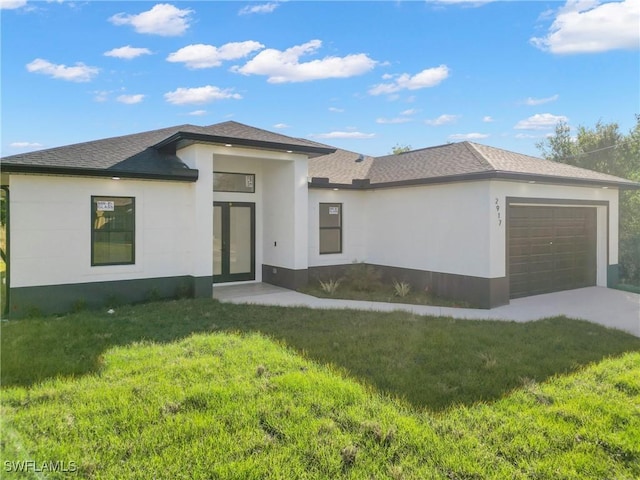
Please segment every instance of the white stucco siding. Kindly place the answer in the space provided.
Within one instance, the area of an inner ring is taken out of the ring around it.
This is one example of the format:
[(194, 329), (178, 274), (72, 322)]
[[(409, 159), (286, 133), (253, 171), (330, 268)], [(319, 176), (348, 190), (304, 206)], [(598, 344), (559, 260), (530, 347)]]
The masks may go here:
[(464, 182), (464, 183), (372, 190), (368, 197), (369, 221), (367, 227), (367, 250), (369, 263), (445, 273), (483, 277), (489, 277), (490, 268), (488, 255), (489, 247), (489, 222), (490, 214), (488, 182)]
[[(195, 144), (177, 151), (180, 157), (187, 165), (200, 171), (196, 189), (196, 218), (198, 241), (194, 267), (208, 275), (212, 275), (213, 201), (255, 203), (256, 209), (256, 282), (262, 279), (261, 265), (265, 264), (293, 269), (307, 269), (307, 203), (308, 199), (307, 182), (307, 158), (303, 155), (292, 153), (245, 148)], [(214, 171), (222, 172), (255, 174), (255, 193), (213, 192), (213, 175)]]
[[(366, 225), (368, 221), (368, 210), (367, 199), (371, 192), (342, 190), (336, 191), (329, 189), (310, 189), (308, 205), (309, 226), (308, 233), (308, 255), (310, 267), (348, 264), (357, 261), (367, 261), (366, 236)], [(342, 253), (319, 255), (319, 203), (341, 203), (343, 220), (342, 227)]]
[[(194, 227), (193, 219), (192, 184), (174, 182), (98, 179), (74, 177), (22, 175), (10, 176), (10, 241), (11, 287), (37, 286), (187, 275), (191, 274)], [(129, 196), (135, 198), (136, 218), (135, 265), (91, 266), (91, 195), (106, 196)]]
[[(607, 282), (607, 265), (614, 265), (618, 263), (618, 190), (611, 188), (607, 189), (595, 187), (568, 186), (491, 180), (490, 196), (495, 205), (496, 200), (506, 214), (506, 197), (530, 199), (541, 199), (540, 205), (545, 205), (550, 200), (562, 204), (575, 206), (577, 201), (580, 206), (590, 207), (590, 201), (597, 211), (597, 285), (606, 286)], [(505, 221), (500, 227), (494, 217), (491, 222), (490, 239), (491, 277), (501, 277), (506, 275), (506, 244)], [(598, 205), (598, 202), (608, 202), (608, 215), (606, 205)]]

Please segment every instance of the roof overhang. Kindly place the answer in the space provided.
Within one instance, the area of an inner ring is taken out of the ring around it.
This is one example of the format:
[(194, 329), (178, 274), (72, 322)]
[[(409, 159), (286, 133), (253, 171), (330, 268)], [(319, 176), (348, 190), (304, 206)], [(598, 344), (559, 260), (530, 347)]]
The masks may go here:
[(2, 173), (40, 174), (43, 175), (57, 175), (70, 176), (111, 178), (115, 177), (122, 178), (175, 181), (188, 182), (194, 182), (198, 180), (199, 171), (194, 169), (182, 169), (173, 173), (146, 172), (114, 169), (98, 169), (48, 166), (2, 164)]
[(312, 177), (308, 184), (309, 188), (326, 188), (335, 189), (362, 190), (413, 186), (452, 183), (496, 179), (532, 183), (579, 186), (597, 188), (640, 189), (640, 183), (629, 181), (610, 181), (606, 180), (551, 176), (535, 174), (528, 174), (515, 172), (497, 171), (490, 171), (453, 175), (395, 181), (389, 182), (371, 183), (369, 179), (355, 179), (350, 183), (332, 183), (327, 177)]
[(274, 142), (242, 138), (230, 137), (188, 132), (178, 132), (153, 146), (160, 150), (168, 149), (174, 152), (179, 146), (195, 143), (200, 143), (220, 145), (230, 145), (269, 150), (301, 153), (306, 155), (311, 158), (334, 153), (337, 149), (317, 146)]

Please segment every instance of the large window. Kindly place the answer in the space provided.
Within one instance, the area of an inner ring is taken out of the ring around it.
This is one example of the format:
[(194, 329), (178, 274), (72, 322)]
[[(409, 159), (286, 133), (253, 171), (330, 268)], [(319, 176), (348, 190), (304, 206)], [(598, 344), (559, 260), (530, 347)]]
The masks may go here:
[(213, 172), (213, 190), (217, 192), (230, 192), (251, 193), (255, 193), (255, 175), (252, 174), (217, 172)]
[(127, 264), (133, 264), (135, 260), (135, 199), (131, 197), (121, 197), (91, 196), (92, 218), (92, 241), (91, 266)]
[(342, 203), (319, 203), (319, 254), (329, 254), (342, 253)]

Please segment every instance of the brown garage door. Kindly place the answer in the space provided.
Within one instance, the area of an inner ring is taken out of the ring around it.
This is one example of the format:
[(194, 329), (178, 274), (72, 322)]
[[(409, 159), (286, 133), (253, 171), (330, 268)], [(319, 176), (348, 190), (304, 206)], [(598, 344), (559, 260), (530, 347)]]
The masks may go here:
[(594, 285), (596, 281), (596, 209), (592, 207), (510, 206), (508, 217), (508, 260), (510, 291), (510, 298), (514, 298)]

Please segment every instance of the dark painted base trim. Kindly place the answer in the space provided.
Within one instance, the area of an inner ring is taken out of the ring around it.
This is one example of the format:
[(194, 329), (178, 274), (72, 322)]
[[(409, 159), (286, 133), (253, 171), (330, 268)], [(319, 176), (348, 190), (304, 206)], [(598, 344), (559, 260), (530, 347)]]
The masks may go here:
[(295, 290), (308, 284), (308, 269), (295, 270), (282, 267), (262, 264), (262, 281), (268, 283), (290, 289)]
[(613, 265), (608, 265), (607, 272), (607, 285), (610, 289), (618, 285), (620, 281), (620, 267), (618, 263)]
[(212, 276), (201, 277), (179, 276), (171, 277), (115, 281), (29, 287), (11, 288), (9, 316), (16, 318), (39, 314), (60, 314), (83, 309), (110, 308), (125, 304), (175, 298), (212, 297)]
[[(409, 282), (415, 290), (423, 290), (428, 289), (436, 295), (445, 298), (464, 301), (475, 307), (488, 309), (503, 305), (509, 304), (509, 285), (506, 277), (496, 278), (486, 278), (427, 271), (373, 264), (380, 271), (385, 282), (390, 283), (394, 280)], [(345, 265), (309, 267), (309, 278), (314, 279), (338, 278), (343, 276), (350, 264)]]

